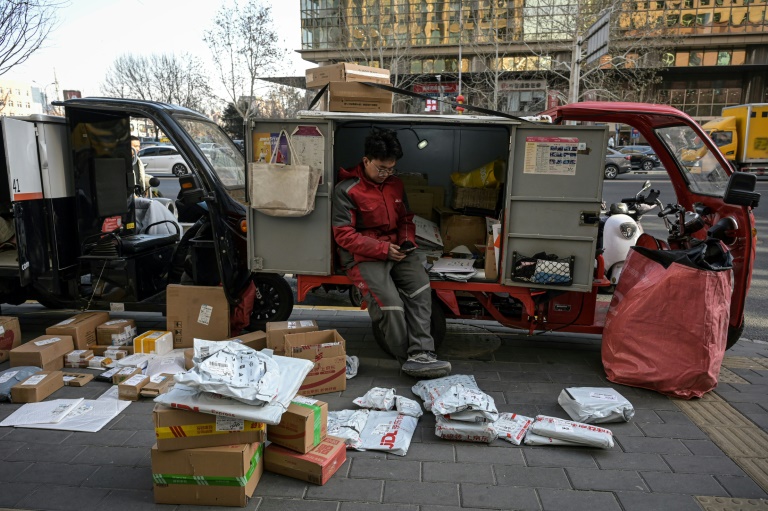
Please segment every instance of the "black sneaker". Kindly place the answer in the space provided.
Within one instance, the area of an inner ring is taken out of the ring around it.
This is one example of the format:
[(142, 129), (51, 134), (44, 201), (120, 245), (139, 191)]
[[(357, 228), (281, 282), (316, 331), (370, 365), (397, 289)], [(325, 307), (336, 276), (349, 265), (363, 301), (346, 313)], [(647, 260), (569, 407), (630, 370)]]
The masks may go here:
[(451, 370), (451, 364), (446, 361), (439, 361), (434, 352), (424, 351), (415, 353), (409, 356), (408, 360), (402, 365), (402, 371), (407, 374), (414, 377), (427, 379), (444, 377), (450, 374)]

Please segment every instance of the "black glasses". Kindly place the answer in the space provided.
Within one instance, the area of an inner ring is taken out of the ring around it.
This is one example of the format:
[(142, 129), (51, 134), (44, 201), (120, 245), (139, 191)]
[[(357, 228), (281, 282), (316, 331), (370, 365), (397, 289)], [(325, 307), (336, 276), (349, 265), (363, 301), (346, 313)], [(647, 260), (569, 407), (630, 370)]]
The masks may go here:
[(377, 171), (377, 172), (380, 176), (384, 176), (393, 175), (397, 174), (397, 170), (395, 167), (389, 168), (381, 168), (375, 164), (374, 165), (373, 161), (369, 160), (369, 162)]

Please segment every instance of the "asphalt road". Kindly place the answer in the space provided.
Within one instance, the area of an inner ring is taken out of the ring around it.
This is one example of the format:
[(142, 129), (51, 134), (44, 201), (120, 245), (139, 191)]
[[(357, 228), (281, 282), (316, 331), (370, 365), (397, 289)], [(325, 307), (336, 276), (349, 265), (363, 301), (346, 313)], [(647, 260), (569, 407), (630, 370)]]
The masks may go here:
[[(755, 340), (768, 341), (768, 281), (768, 246), (761, 235), (768, 231), (768, 179), (758, 179), (757, 190), (763, 194), (762, 204), (754, 211), (758, 235), (757, 254), (753, 272), (752, 283), (746, 305), (746, 327), (742, 337)], [(660, 199), (666, 204), (673, 201), (675, 197), (669, 179), (665, 173), (655, 174), (648, 175), (638, 174), (627, 174), (619, 176), (616, 180), (604, 182), (603, 193), (604, 200), (609, 204), (618, 200), (623, 197), (633, 196), (642, 186), (643, 182), (647, 179), (651, 181), (652, 187), (661, 191)], [(666, 231), (661, 220), (657, 217), (655, 210), (643, 217), (641, 222), (646, 232), (657, 237), (665, 237)]]

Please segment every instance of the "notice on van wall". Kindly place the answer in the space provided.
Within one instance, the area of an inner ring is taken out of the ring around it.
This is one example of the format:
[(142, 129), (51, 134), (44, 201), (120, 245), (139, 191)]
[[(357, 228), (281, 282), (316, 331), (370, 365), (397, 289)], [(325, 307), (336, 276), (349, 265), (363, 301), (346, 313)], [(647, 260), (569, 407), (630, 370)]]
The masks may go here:
[(298, 125), (291, 134), (291, 144), (297, 156), (296, 161), (292, 161), (293, 164), (300, 164), (307, 165), (316, 171), (320, 170), (320, 184), (322, 184), (324, 179), (325, 144), (323, 135), (316, 126), (310, 125)]
[(574, 137), (526, 137), (524, 167), (524, 174), (572, 175), (576, 174), (578, 138)]

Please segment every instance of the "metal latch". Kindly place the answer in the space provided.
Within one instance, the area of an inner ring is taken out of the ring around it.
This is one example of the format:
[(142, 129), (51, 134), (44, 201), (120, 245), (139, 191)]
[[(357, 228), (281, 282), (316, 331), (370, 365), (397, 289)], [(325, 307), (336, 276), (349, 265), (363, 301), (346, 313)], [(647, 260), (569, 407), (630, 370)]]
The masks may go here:
[(579, 225), (595, 225), (599, 224), (600, 217), (598, 212), (593, 211), (581, 211), (580, 216)]

